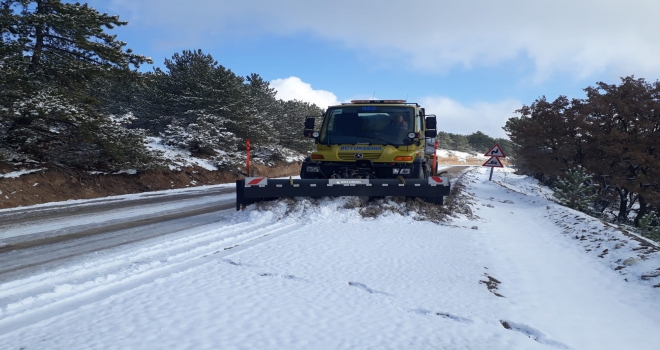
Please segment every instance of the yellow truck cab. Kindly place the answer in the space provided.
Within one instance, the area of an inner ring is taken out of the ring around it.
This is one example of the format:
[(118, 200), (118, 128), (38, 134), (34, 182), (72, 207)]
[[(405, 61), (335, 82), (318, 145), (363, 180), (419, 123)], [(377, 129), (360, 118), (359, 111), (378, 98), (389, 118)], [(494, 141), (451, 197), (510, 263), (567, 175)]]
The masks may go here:
[(340, 179), (344, 178), (379, 179), (425, 179), (431, 175), (431, 156), (435, 150), (427, 148), (427, 139), (436, 137), (436, 117), (425, 115), (425, 110), (416, 103), (408, 103), (404, 100), (354, 100), (349, 103), (328, 107), (319, 130), (315, 132), (315, 118), (308, 117), (305, 122), (305, 136), (315, 138), (316, 150), (303, 163), (300, 175), (302, 179)]

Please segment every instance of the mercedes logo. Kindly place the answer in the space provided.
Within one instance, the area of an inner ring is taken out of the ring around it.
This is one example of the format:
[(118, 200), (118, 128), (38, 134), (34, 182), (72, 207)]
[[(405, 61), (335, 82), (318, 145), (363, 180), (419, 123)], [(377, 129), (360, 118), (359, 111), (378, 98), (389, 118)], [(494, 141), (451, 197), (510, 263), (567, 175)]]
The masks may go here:
[(363, 154), (359, 153), (357, 153), (353, 156), (357, 159), (359, 159), (363, 158)]

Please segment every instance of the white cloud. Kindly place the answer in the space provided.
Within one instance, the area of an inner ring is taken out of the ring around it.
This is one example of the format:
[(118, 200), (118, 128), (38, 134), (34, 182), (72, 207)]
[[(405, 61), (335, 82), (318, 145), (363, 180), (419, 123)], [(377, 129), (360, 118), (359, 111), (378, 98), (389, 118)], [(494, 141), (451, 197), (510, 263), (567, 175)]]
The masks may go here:
[(435, 97), (426, 97), (421, 100), (420, 105), (425, 108), (427, 114), (436, 114), (438, 123), (438, 130), (455, 134), (468, 135), (478, 131), (494, 138), (507, 138), (502, 128), (508, 119), (516, 116), (514, 111), (522, 107), (522, 102), (514, 100), (507, 100), (496, 103), (479, 102), (466, 106), (458, 102), (447, 97), (437, 96)]
[(660, 2), (645, 0), (535, 0), (531, 1), (487, 0), (456, 1), (452, 0), (407, 0), (347, 0), (324, 1), (306, 0), (247, 0), (239, 1), (189, 0), (184, 3), (178, 0), (113, 0), (114, 7), (130, 6), (132, 16), (174, 42), (179, 39), (204, 40), (208, 44), (226, 37), (272, 33), (283, 35), (301, 32), (313, 33), (323, 38), (343, 42), (346, 46), (385, 60), (403, 58), (410, 67), (431, 71), (446, 71), (454, 68), (496, 65), (522, 58), (531, 58), (536, 68), (532, 78), (540, 81), (557, 72), (569, 72), (576, 78), (585, 78), (604, 72), (619, 75), (660, 74), (660, 23), (656, 17), (660, 10)]
[[(480, 131), (494, 138), (507, 137), (502, 128), (508, 119), (516, 116), (514, 111), (522, 107), (523, 103), (516, 100), (506, 100), (495, 103), (477, 102), (466, 106), (455, 100), (442, 96), (431, 96), (420, 99), (420, 106), (424, 107), (428, 114), (435, 114), (438, 119), (438, 130), (456, 134), (467, 135)], [(313, 103), (324, 109), (331, 105), (336, 105), (340, 103), (335, 94), (324, 90), (314, 90), (310, 84), (304, 82), (298, 77), (293, 76), (283, 79), (276, 79), (270, 82), (272, 88), (277, 90), (277, 98), (285, 100), (300, 100)], [(365, 99), (372, 99), (370, 97), (359, 97)]]
[[(442, 96), (431, 96), (420, 99), (420, 106), (424, 107), (428, 114), (435, 114), (438, 119), (438, 130), (456, 134), (467, 135), (480, 131), (494, 138), (507, 137), (502, 128), (508, 119), (516, 116), (514, 111), (522, 107), (523, 103), (516, 100), (506, 100), (495, 103), (477, 102), (466, 106), (455, 100)], [(277, 90), (277, 98), (285, 100), (299, 100), (313, 103), (324, 109), (331, 105), (336, 105), (340, 103), (335, 94), (324, 90), (314, 90), (310, 84), (304, 82), (298, 77), (293, 76), (283, 79), (276, 79), (270, 82), (272, 88)], [(371, 95), (367, 97), (363, 96), (357, 99), (372, 99)]]
[(300, 78), (293, 76), (283, 79), (275, 79), (270, 82), (270, 86), (278, 91), (276, 97), (283, 100), (299, 100), (316, 104), (318, 106), (324, 109), (331, 105), (335, 105), (340, 103), (337, 98), (336, 95), (331, 92), (323, 90), (314, 90), (311, 85), (311, 84), (303, 82)]

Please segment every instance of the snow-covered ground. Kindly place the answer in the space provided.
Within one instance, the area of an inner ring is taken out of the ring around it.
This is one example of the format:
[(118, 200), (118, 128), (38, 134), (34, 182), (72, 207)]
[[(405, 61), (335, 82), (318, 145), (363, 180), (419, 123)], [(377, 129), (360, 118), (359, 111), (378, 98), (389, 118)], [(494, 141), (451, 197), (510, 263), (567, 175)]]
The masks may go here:
[(41, 168), (37, 169), (33, 169), (29, 170), (25, 169), (18, 171), (11, 172), (5, 173), (0, 173), (0, 178), (17, 178), (21, 176), (22, 175), (28, 174), (44, 170), (46, 170), (46, 168)]
[[(194, 165), (209, 170), (213, 171), (218, 169), (217, 165), (226, 162), (230, 159), (239, 159), (241, 164), (246, 160), (245, 151), (229, 152), (217, 149), (215, 151), (217, 154), (216, 160), (211, 160), (192, 156), (190, 151), (182, 149), (177, 147), (165, 145), (160, 137), (147, 137), (147, 148), (160, 153), (160, 158), (164, 160), (172, 170)], [(262, 146), (252, 150), (251, 155), (252, 162), (259, 164), (268, 164), (272, 167), (272, 162), (267, 159), (280, 158), (286, 163), (301, 162), (307, 155), (279, 146)]]
[(304, 201), (293, 207), (275, 203), (269, 210), (250, 209), (230, 215), (226, 222), (195, 229), (186, 236), (83, 259), (78, 264), (0, 284), (0, 349), (472, 349), (660, 349), (660, 287), (660, 253), (651, 245), (645, 245), (597, 220), (546, 200), (547, 191), (532, 180), (497, 168), (492, 181), (488, 181), (488, 169), (478, 169), (464, 176), (473, 211), (471, 217), (461, 216), (444, 225), (415, 220), (416, 215), (391, 214), (372, 219), (363, 219), (355, 209), (343, 209), (345, 199), (327, 200), (315, 208)]

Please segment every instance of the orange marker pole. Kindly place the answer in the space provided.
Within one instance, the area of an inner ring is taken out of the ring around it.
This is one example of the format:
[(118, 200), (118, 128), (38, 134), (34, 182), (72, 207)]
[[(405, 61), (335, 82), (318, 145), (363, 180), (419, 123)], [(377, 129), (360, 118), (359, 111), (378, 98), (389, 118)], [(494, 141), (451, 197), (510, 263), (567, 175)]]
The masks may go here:
[(436, 138), (434, 149), (433, 164), (432, 175), (435, 176), (437, 175), (437, 162), (436, 157), (437, 159), (438, 140)]

